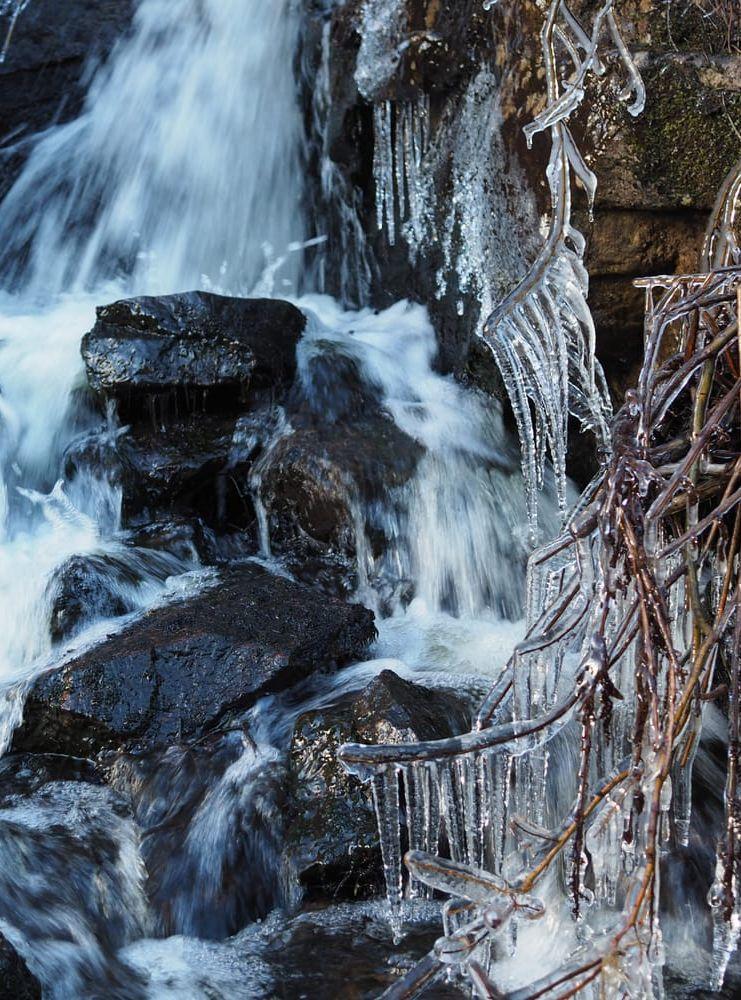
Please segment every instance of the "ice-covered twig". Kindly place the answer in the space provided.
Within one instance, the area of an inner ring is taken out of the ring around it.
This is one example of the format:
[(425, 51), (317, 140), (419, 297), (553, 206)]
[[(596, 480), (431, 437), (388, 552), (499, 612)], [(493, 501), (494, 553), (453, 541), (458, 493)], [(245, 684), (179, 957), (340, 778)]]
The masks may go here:
[[(575, 143), (567, 122), (584, 100), (587, 76), (605, 71), (597, 51), (603, 30), (607, 25), (630, 81), (620, 96), (633, 99), (628, 111), (637, 115), (646, 99), (643, 84), (614, 18), (613, 0), (606, 0), (595, 16), (590, 35), (585, 31), (563, 0), (552, 0), (541, 33), (547, 88), (547, 105), (524, 130), (529, 146), (537, 132), (551, 130), (551, 153), (547, 174), (551, 195), (551, 218), (548, 239), (525, 278), (492, 313), (484, 326), (483, 339), (492, 351), (504, 380), (519, 432), (532, 536), (536, 537), (538, 491), (542, 484), (546, 453), (552, 460), (561, 501), (565, 503), (566, 453), (569, 414), (594, 433), (600, 446), (605, 448), (611, 407), (604, 376), (594, 353), (594, 326), (587, 303), (588, 277), (583, 263), (584, 239), (571, 223), (571, 173), (586, 190), (591, 212), (598, 180)], [(574, 70), (569, 78), (560, 78), (556, 43), (565, 49)]]

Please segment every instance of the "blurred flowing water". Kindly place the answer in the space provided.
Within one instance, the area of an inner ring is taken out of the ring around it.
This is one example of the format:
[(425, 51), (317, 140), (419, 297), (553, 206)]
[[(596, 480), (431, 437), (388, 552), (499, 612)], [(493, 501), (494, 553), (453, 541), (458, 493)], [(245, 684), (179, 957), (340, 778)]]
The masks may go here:
[[(107, 788), (61, 781), (48, 796), (16, 792), (14, 784), (0, 801), (0, 927), (25, 956), (50, 997), (271, 996), (269, 969), (261, 979), (259, 932), (245, 932), (256, 963), (248, 977), (232, 945), (150, 940), (162, 934), (145, 893), (144, 825), (169, 822), (168, 814), (192, 792), (193, 808), (162, 886), (171, 895), (171, 924), (178, 934), (207, 938), (218, 906), (221, 873), (227, 863), (237, 865), (236, 878), (259, 883), (263, 909), (296, 903), (296, 890), (283, 870), (272, 789), (297, 714), (368, 682), (384, 666), (434, 684), (465, 686), (498, 673), (518, 636), (527, 530), (518, 458), (492, 403), (434, 371), (435, 335), (424, 307), (400, 303), (381, 313), (352, 311), (302, 285), (303, 249), (311, 238), (302, 205), (304, 138), (294, 67), (300, 28), (300, 4), (290, 0), (139, 0), (130, 32), (93, 76), (81, 116), (41, 135), (0, 209), (0, 739), (5, 750), (20, 716), (24, 683), (67, 651), (53, 644), (49, 627), (54, 573), (71, 555), (102, 555), (132, 566), (137, 583), (123, 585), (133, 614), (200, 584), (197, 558), (154, 563), (146, 553), (123, 544), (120, 489), (101, 468), (64, 480), (64, 450), (83, 433), (117, 434), (114, 413), (105, 427), (87, 399), (79, 343), (94, 321), (94, 307), (128, 295), (160, 294), (197, 287), (233, 294), (272, 294), (295, 299), (311, 320), (299, 349), (299, 376), (311, 398), (310, 357), (329, 349), (349, 355), (391, 419), (424, 450), (412, 484), (385, 496), (379, 510), (357, 510), (358, 598), (383, 613), (374, 658), (331, 679), (317, 679), (291, 699), (266, 698), (249, 713), (250, 739), (231, 741), (226, 769), (211, 787), (193, 791), (193, 777), (175, 753), (139, 782), (149, 796), (139, 816), (124, 815)], [(372, 518), (381, 519), (392, 543), (380, 558), (372, 555), (365, 535)], [(98, 622), (74, 641), (89, 642), (121, 625), (121, 620)], [(551, 535), (558, 525), (553, 499), (542, 503), (543, 531)], [(203, 960), (183, 958), (190, 948)]]

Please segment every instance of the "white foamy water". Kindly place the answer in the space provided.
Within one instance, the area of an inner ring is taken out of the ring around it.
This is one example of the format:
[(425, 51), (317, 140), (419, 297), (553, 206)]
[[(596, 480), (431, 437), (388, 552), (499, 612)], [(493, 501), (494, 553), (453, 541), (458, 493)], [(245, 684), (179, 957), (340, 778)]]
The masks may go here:
[[(268, 268), (274, 280), (294, 289), (301, 253), (287, 251), (304, 237), (300, 201), (300, 123), (292, 64), (298, 22), (289, 0), (139, 0), (132, 29), (93, 78), (81, 116), (51, 129), (37, 141), (23, 170), (0, 207), (0, 277), (5, 291), (0, 298), (0, 683), (21, 679), (50, 649), (47, 587), (53, 570), (73, 554), (111, 551), (119, 524), (120, 497), (106, 481), (70, 484), (58, 483), (64, 449), (76, 435), (98, 423), (78, 394), (85, 384), (79, 345), (94, 321), (94, 306), (128, 295), (217, 285), (246, 293)], [(157, 580), (139, 596), (141, 606), (161, 592)]]
[[(42, 135), (0, 210), (0, 468), (0, 695), (50, 663), (55, 654), (49, 631), (52, 574), (73, 554), (133, 560), (143, 582), (128, 598), (140, 610), (165, 597), (179, 585), (171, 578), (192, 567), (172, 564), (155, 572), (123, 546), (120, 536), (120, 490), (101, 475), (70, 483), (61, 480), (63, 451), (81, 433), (101, 428), (101, 419), (85, 401), (79, 339), (94, 323), (94, 306), (128, 295), (166, 293), (199, 286), (242, 295), (256, 289), (297, 296), (305, 227), (300, 208), (302, 129), (293, 70), (299, 10), (292, 0), (139, 0), (132, 30), (93, 78), (81, 116)], [(299, 706), (269, 697), (250, 713), (255, 739), (214, 783), (182, 833), (187, 865), (172, 906), (174, 923), (183, 933), (197, 934), (201, 904), (218, 904), (224, 860), (244, 833), (242, 818), (258, 815), (269, 797), (257, 780), (281, 758), (296, 714), (365, 684), (386, 666), (430, 685), (467, 688), (498, 675), (514, 641), (521, 635), (520, 606), (527, 543), (521, 473), (496, 406), (434, 371), (435, 335), (424, 307), (402, 302), (383, 312), (346, 312), (328, 297), (306, 296), (297, 302), (311, 317), (297, 360), (307, 395), (312, 393), (307, 362), (328, 343), (351, 357), (387, 416), (422, 449), (416, 473), (404, 487), (389, 492), (378, 510), (357, 509), (359, 599), (389, 611), (370, 659), (309, 691)], [(136, 939), (152, 932), (140, 891), (142, 861), (133, 824), (110, 818), (106, 801), (100, 824), (126, 847), (119, 866), (112, 866), (101, 908), (121, 933), (103, 950), (94, 912), (77, 912), (71, 894), (60, 892), (43, 941), (34, 941), (35, 915), (25, 911), (11, 935), (53, 997), (98, 991), (127, 999), (148, 993), (152, 996), (260, 996), (268, 981), (256, 975), (243, 995), (236, 986), (242, 966), (230, 949), (203, 943), (200, 953), (217, 968), (204, 974), (183, 952), (193, 945), (178, 937), (162, 945)], [(41, 816), (10, 811), (1, 819), (35, 832), (40, 823), (58, 824), (65, 801)], [(14, 883), (18, 898), (32, 898), (23, 879), (60, 881), (63, 858), (46, 871), (41, 864)], [(366, 539), (370, 518), (381, 519), (392, 545), (374, 558)], [(249, 848), (254, 865), (279, 866), (278, 849), (264, 840)], [(10, 696), (0, 730), (3, 739), (19, 714), (20, 701)], [(545, 535), (556, 527), (556, 506), (547, 499), (540, 507)], [(116, 954), (121, 949), (138, 971), (129, 982)], [(84, 830), (86, 818), (75, 811), (68, 825)], [(75, 927), (73, 941), (63, 941), (64, 921)], [(178, 798), (177, 777), (163, 795)], [(71, 978), (55, 982), (65, 961)], [(10, 831), (15, 844), (32, 835)]]

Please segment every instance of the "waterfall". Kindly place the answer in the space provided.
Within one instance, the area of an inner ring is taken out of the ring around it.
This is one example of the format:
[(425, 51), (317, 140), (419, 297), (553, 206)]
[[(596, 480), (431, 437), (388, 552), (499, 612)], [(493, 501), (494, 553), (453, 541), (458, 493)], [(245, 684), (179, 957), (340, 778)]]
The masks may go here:
[(267, 266), (288, 255), (280, 277), (286, 289), (296, 288), (301, 256), (290, 248), (301, 241), (301, 126), (293, 68), (298, 19), (291, 0), (139, 0), (131, 31), (92, 80), (82, 114), (76, 120), (50, 129), (39, 141), (0, 210), (1, 273), (5, 287), (47, 299), (56, 293), (94, 289), (111, 279), (140, 294), (169, 292), (204, 285), (248, 293)]
[[(84, 401), (79, 339), (93, 324), (95, 306), (125, 295), (203, 287), (248, 293), (267, 271), (285, 292), (295, 292), (301, 267), (301, 126), (293, 68), (298, 19), (292, 0), (139, 0), (130, 32), (93, 76), (81, 115), (71, 122), (50, 128), (37, 139), (25, 166), (0, 207), (0, 671), (0, 681), (17, 680), (49, 652), (50, 578), (69, 555), (104, 550), (119, 557), (120, 492), (102, 476), (94, 482), (56, 483), (64, 449), (76, 435), (98, 424)], [(161, 589), (161, 580), (146, 579), (127, 603), (142, 607)]]
[[(113, 411), (104, 424), (88, 403), (79, 339), (93, 325), (94, 307), (124, 296), (199, 288), (234, 294), (274, 294), (295, 299), (303, 289), (303, 122), (294, 75), (299, 21), (297, 0), (138, 0), (131, 29), (93, 75), (80, 117), (40, 135), (0, 210), (0, 697), (0, 751), (6, 748), (22, 705), (15, 689), (58, 656), (49, 631), (54, 574), (71, 555), (100, 556), (135, 567), (139, 583), (128, 588), (126, 606), (139, 611), (168, 596), (171, 578), (197, 568), (196, 559), (153, 563), (122, 542), (121, 487), (101, 469), (67, 481), (60, 475), (66, 450), (84, 432), (113, 438), (122, 430)], [(404, 675), (422, 668), (455, 688), (474, 675), (498, 673), (514, 637), (521, 635), (520, 602), (528, 545), (521, 473), (498, 408), (488, 399), (435, 370), (436, 338), (424, 306), (401, 302), (380, 313), (364, 308), (373, 272), (360, 221), (360, 198), (332, 164), (327, 142), (321, 150), (322, 190), (337, 228), (341, 276), (326, 283), (361, 308), (351, 313), (326, 296), (307, 295), (297, 300), (310, 319), (298, 352), (299, 375), (310, 398), (309, 357), (330, 345), (351, 357), (388, 418), (422, 453), (415, 475), (399, 489), (388, 488), (373, 509), (357, 505), (358, 598), (384, 611), (375, 661), (360, 665), (344, 684), (363, 684), (388, 662)], [(239, 871), (278, 903), (279, 846), (245, 826), (255, 814), (273, 823), (271, 769), (284, 751), (301, 695), (286, 707), (267, 698), (251, 712), (254, 729), (181, 835), (183, 850), (159, 871), (172, 904), (172, 933), (202, 933), (204, 910), (219, 910), (223, 860), (239, 842), (260, 873)], [(394, 149), (384, 160), (387, 224), (397, 205), (408, 238), (432, 217), (424, 211), (428, 110), (424, 104), (403, 113)], [(110, 948), (113, 952), (154, 931), (144, 911), (140, 847), (128, 819), (115, 834), (126, 849), (110, 873), (112, 909), (133, 911)], [(69, 976), (49, 994), (64, 1000), (77, 990), (76, 975), (96, 984), (127, 973), (99, 952), (94, 918), (85, 913), (78, 938), (64, 954)], [(457, 213), (475, 212), (491, 142), (472, 144), (474, 101), (470, 101), (456, 165)], [(176, 752), (153, 777), (153, 811), (174, 809), (184, 782)], [(36, 966), (46, 985), (56, 979), (60, 959), (47, 946)], [(469, 227), (472, 247), (484, 254), (501, 234), (493, 224), (483, 233)], [(327, 124), (329, 78), (320, 80), (311, 112)], [(365, 538), (380, 520), (390, 544), (375, 556)], [(540, 509), (545, 533), (554, 533), (556, 504), (546, 497)], [(342, 690), (342, 681), (325, 679), (314, 705)], [(67, 920), (76, 900), (65, 891), (54, 906)], [(20, 946), (34, 937), (32, 919), (16, 934)], [(449, 244), (445, 248), (447, 268), (462, 267)], [(115, 996), (141, 996), (134, 980)], [(271, 552), (266, 523), (262, 524), (264, 556)], [(473, 262), (466, 260), (467, 285), (473, 291)], [(277, 435), (291, 432), (285, 420), (277, 420)], [(104, 620), (92, 637), (113, 626)]]

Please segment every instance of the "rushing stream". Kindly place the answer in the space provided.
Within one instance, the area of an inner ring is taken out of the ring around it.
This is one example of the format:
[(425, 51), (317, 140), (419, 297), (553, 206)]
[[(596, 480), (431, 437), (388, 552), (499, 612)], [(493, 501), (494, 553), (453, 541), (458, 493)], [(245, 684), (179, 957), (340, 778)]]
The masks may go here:
[[(201, 289), (233, 295), (266, 295), (291, 299), (309, 319), (298, 349), (298, 377), (308, 405), (331, 419), (333, 389), (313, 380), (317, 355), (350, 359), (364, 387), (422, 452), (412, 480), (370, 504), (354, 496), (357, 600), (377, 611), (379, 636), (368, 661), (259, 701), (244, 717), (245, 733), (228, 733), (218, 751), (224, 763), (212, 781), (171, 750), (152, 772), (120, 770), (119, 787), (138, 782), (138, 812), (124, 815), (104, 785), (58, 781), (49, 794), (20, 797), (0, 790), (0, 927), (42, 982), (46, 997), (187, 998), (343, 995), (343, 964), (361, 931), (382, 945), (379, 956), (358, 957), (356, 981), (373, 992), (373, 962), (383, 963), (389, 942), (382, 903), (332, 907), (298, 917), (298, 930), (317, 944), (329, 993), (317, 981), (316, 954), (286, 942), (283, 913), (301, 902), (297, 882), (283, 859), (278, 791), (293, 726), (300, 714), (362, 687), (384, 669), (480, 697), (520, 636), (529, 525), (517, 451), (491, 401), (435, 371), (436, 335), (424, 306), (400, 302), (384, 311), (351, 310), (321, 292), (305, 259), (324, 236), (307, 221), (303, 175), (306, 154), (296, 69), (301, 5), (291, 0), (138, 0), (131, 29), (92, 76), (80, 117), (42, 133), (0, 210), (0, 749), (7, 750), (22, 713), (24, 692), (31, 678), (77, 648), (110, 633), (147, 609), (212, 584), (214, 575), (193, 552), (164, 553), (132, 544), (123, 524), (121, 486), (103, 468), (66, 474), (65, 453), (81, 436), (125, 434), (113, 409), (103, 425), (86, 394), (79, 340), (94, 325), (94, 307), (123, 297)], [(116, 576), (122, 614), (97, 621), (69, 640), (54, 641), (51, 628), (60, 568), (74, 555), (92, 556)], [(370, 279), (367, 248), (360, 246), (351, 204), (335, 205), (354, 255), (355, 273), (342, 277), (357, 305)], [(222, 896), (224, 870), (248, 886), (254, 922), (228, 941), (231, 900)], [(248, 554), (278, 573), (289, 573), (273, 550), (257, 474), (251, 483), (261, 530), (259, 551)], [(154, 866), (169, 913), (166, 927), (145, 894), (145, 869)], [(552, 483), (539, 504), (543, 535), (554, 535), (560, 522)], [(473, 237), (467, 253), (488, 253), (497, 226)], [(558, 962), (566, 944), (534, 944), (544, 961)], [(331, 172), (322, 178), (326, 198), (347, 196)], [(409, 133), (426, 138), (418, 109), (409, 112)], [(379, 556), (368, 539), (379, 529), (390, 542)], [(153, 844), (152, 834), (171, 825), (176, 839)], [(435, 906), (420, 901), (417, 922), (438, 914)], [(419, 204), (409, 204), (410, 227), (423, 225)], [(515, 983), (530, 974), (511, 965)], [(460, 167), (459, 187), (473, 183)], [(287, 431), (279, 422), (272, 443)]]
[[(22, 712), (24, 683), (70, 648), (53, 644), (50, 631), (55, 573), (72, 555), (91, 555), (127, 569), (118, 590), (130, 615), (209, 581), (197, 560), (129, 546), (122, 531), (120, 487), (99, 470), (63, 477), (67, 446), (85, 433), (119, 434), (114, 412), (105, 429), (86, 401), (79, 345), (98, 305), (132, 294), (156, 294), (198, 287), (234, 294), (270, 293), (297, 298), (306, 236), (302, 207), (302, 130), (293, 65), (299, 27), (297, 6), (288, 0), (139, 0), (131, 31), (93, 77), (81, 116), (41, 135), (0, 209), (2, 312), (0, 320), (0, 678), (4, 697), (0, 729), (6, 748)], [(163, 877), (173, 928), (181, 935), (219, 938), (218, 886), (238, 828), (245, 832), (237, 878), (261, 883), (259, 912), (295, 902), (297, 889), (281, 866), (279, 833), (270, 817), (270, 799), (294, 719), (303, 711), (362, 685), (386, 666), (405, 676), (424, 670), (434, 684), (458, 675), (480, 690), (482, 676), (497, 672), (517, 635), (526, 534), (515, 454), (499, 420), (479, 399), (433, 371), (436, 337), (423, 308), (402, 303), (382, 313), (347, 313), (335, 301), (305, 292), (298, 302), (311, 318), (298, 355), (306, 396), (312, 397), (310, 357), (330, 348), (350, 356), (397, 426), (426, 449), (413, 482), (372, 509), (357, 508), (358, 598), (385, 613), (373, 659), (287, 699), (270, 697), (249, 712), (252, 741), (240, 750), (191, 815), (182, 847)], [(270, 994), (271, 972), (260, 967), (260, 935), (229, 945), (145, 940), (162, 934), (144, 896), (141, 834), (132, 818), (118, 816), (105, 789), (59, 782), (53, 795), (23, 805), (11, 796), (1, 813), (0, 896), (16, 905), (2, 910), (2, 928), (25, 956), (50, 997), (262, 996)], [(175, 759), (160, 766), (151, 809), (186, 796), (186, 776)], [(395, 543), (377, 566), (364, 539), (368, 525), (381, 519)], [(73, 889), (84, 882), (96, 837), (109, 845), (98, 858), (98, 897)], [(72, 641), (79, 646), (118, 627), (125, 619), (98, 621)], [(403, 599), (399, 580), (412, 581), (413, 600)], [(269, 535), (263, 532), (261, 557), (271, 563)], [(144, 830), (152, 818), (140, 814), (134, 818)], [(18, 864), (18, 851), (32, 856), (32, 863)], [(347, 925), (340, 914), (328, 924)]]

